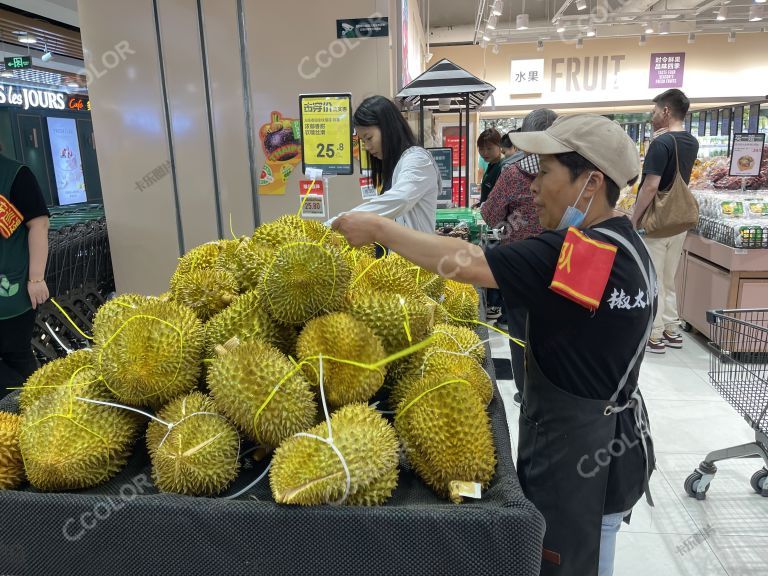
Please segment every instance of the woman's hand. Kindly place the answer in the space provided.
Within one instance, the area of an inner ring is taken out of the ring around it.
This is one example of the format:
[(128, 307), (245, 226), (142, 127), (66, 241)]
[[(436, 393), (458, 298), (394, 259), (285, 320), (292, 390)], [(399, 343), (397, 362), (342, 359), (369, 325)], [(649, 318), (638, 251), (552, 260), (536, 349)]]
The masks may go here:
[(29, 281), (27, 285), (29, 294), (33, 309), (36, 309), (40, 305), (47, 301), (49, 297), (49, 290), (45, 281), (37, 282), (33, 282)]
[(378, 215), (367, 212), (348, 212), (340, 216), (333, 221), (332, 228), (343, 235), (353, 247), (358, 247), (372, 244), (379, 241), (378, 235), (382, 221), (386, 222), (387, 219)]

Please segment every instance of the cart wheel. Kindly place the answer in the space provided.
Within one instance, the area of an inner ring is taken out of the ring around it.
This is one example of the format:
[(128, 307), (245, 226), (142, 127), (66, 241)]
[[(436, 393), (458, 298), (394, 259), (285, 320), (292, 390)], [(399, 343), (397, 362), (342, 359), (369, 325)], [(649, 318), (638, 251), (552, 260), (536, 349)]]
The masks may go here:
[(705, 499), (705, 495), (711, 485), (707, 484), (703, 493), (698, 493), (697, 491), (700, 482), (703, 476), (700, 471), (696, 470), (686, 478), (684, 486), (686, 493), (691, 497), (701, 500)]
[(680, 327), (684, 332), (689, 333), (693, 332), (694, 330), (693, 326), (689, 323), (685, 321), (681, 321), (680, 323)]
[(768, 469), (763, 468), (753, 474), (750, 480), (750, 483), (755, 492), (763, 496), (768, 496)]

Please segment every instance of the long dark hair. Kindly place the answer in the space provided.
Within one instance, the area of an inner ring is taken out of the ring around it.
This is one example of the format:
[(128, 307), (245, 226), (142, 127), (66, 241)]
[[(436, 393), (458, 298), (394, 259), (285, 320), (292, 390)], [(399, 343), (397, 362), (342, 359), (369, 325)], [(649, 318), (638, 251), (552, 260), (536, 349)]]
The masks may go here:
[(394, 103), (383, 96), (376, 95), (367, 98), (360, 104), (354, 114), (354, 122), (356, 126), (377, 126), (381, 132), (382, 159), (375, 158), (368, 151), (368, 157), (374, 185), (381, 188), (383, 193), (391, 188), (394, 169), (402, 154), (410, 147), (417, 145), (416, 139), (410, 127)]

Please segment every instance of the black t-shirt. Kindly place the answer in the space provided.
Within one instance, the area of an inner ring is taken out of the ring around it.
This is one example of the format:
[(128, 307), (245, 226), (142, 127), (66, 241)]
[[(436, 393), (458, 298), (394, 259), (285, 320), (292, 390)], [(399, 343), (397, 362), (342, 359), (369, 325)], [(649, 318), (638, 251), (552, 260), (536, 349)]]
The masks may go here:
[(19, 171), (11, 187), (9, 197), (9, 201), (17, 208), (24, 218), (25, 223), (40, 216), (49, 216), (49, 212), (42, 192), (38, 183), (32, 171), (24, 165)]
[(481, 186), (481, 194), (480, 203), (485, 202), (496, 183), (501, 172), (503, 160), (502, 160), (489, 164), (483, 178)]
[(698, 154), (699, 144), (697, 139), (687, 132), (668, 132), (654, 139), (651, 143), (646, 154), (643, 165), (643, 176), (649, 174), (661, 176), (659, 190), (664, 191), (669, 190), (673, 183), (677, 167), (675, 156), (675, 140), (676, 140), (680, 157), (679, 161), (681, 174), (685, 182), (689, 182), (694, 163)]
[[(592, 399), (609, 399), (614, 393), (643, 338), (649, 318), (649, 307), (654, 305), (655, 295), (649, 299), (642, 274), (634, 259), (623, 247), (619, 247), (611, 274), (599, 307), (594, 313), (549, 289), (566, 233), (566, 231), (546, 231), (535, 237), (486, 251), (486, 258), (507, 305), (527, 308), (529, 316), (529, 339), (531, 349), (543, 372), (554, 385), (571, 394)], [(603, 222), (595, 227), (613, 230), (630, 241), (636, 248), (647, 268), (649, 264), (647, 251), (626, 217), (616, 217)], [(611, 239), (587, 229), (586, 235), (615, 245)]]

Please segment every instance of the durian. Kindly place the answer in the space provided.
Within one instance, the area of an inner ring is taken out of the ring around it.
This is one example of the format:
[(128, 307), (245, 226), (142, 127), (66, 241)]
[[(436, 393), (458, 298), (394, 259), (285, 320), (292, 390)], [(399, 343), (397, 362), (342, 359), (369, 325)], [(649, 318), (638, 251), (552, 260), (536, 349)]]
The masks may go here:
[(409, 274), (412, 282), (430, 298), (437, 301), (441, 299), (444, 293), (445, 285), (445, 279), (439, 275), (422, 268), (414, 264), (397, 254), (390, 254), (387, 258), (392, 259), (400, 265)]
[(432, 329), (434, 304), (419, 296), (414, 298), (388, 293), (377, 293), (352, 290), (347, 298), (346, 309), (351, 315), (366, 324), (381, 340), (388, 355), (399, 352), (424, 339)]
[(413, 264), (402, 258), (395, 257), (373, 258), (366, 255), (358, 259), (356, 267), (354, 271), (351, 285), (353, 290), (380, 293), (396, 294), (407, 297), (415, 297), (421, 295), (421, 291), (409, 269)]
[(307, 235), (299, 228), (290, 223), (278, 220), (258, 226), (252, 236), (252, 240), (272, 247), (273, 248), (278, 248), (286, 244), (298, 242), (310, 241)]
[[(353, 361), (360, 364), (372, 365), (385, 358), (386, 354), (379, 338), (363, 323), (345, 313), (335, 313), (316, 318), (307, 323), (297, 342), (297, 351), (298, 359), (305, 363), (304, 372), (307, 377), (315, 386), (319, 386), (320, 361), (316, 357), (320, 354), (338, 359)], [(323, 362), (323, 388), (329, 407), (336, 408), (350, 403), (367, 401), (377, 392), (384, 382), (386, 368), (369, 369), (326, 358)]]
[[(349, 487), (346, 503), (367, 504), (382, 504), (390, 497), (396, 482), (395, 472), (398, 464), (399, 443), (393, 427), (372, 408), (364, 404), (351, 404), (341, 408), (330, 416), (333, 443), (344, 459), (349, 473)], [(305, 436), (295, 436), (286, 440), (275, 451), (270, 472), (270, 484), (275, 501), (284, 504), (317, 505), (338, 502), (345, 496), (347, 477), (342, 461), (332, 447), (326, 442)], [(328, 439), (328, 425), (324, 422), (309, 430), (309, 434)]]
[(213, 269), (201, 269), (192, 271), (179, 278), (172, 292), (174, 300), (192, 309), (201, 320), (205, 321), (218, 312), (226, 308), (238, 296), (238, 286), (237, 281), (231, 273), (223, 270)]
[(253, 440), (269, 447), (276, 447), (286, 438), (313, 425), (316, 421), (317, 408), (311, 386), (301, 371), (274, 347), (262, 341), (254, 340), (233, 346), (234, 342), (218, 348), (216, 358), (209, 366), (207, 376), (208, 387), (218, 409), (231, 420)]
[(233, 255), (234, 263), (232, 267), (228, 269), (234, 276), (242, 293), (259, 288), (260, 290), (263, 279), (264, 273), (274, 256), (274, 248), (266, 244), (249, 239), (246, 239), (242, 241)]
[(240, 442), (237, 430), (227, 419), (218, 414), (212, 399), (198, 391), (173, 400), (158, 413), (158, 417), (172, 426), (171, 428), (156, 421), (149, 422), (146, 438), (152, 464), (152, 475), (155, 486), (162, 491), (197, 496), (211, 496), (220, 493), (236, 478), (239, 470), (239, 450)]
[(479, 296), (476, 290), (472, 285), (464, 284), (449, 279), (445, 283), (445, 298), (442, 303), (446, 311), (449, 318), (449, 323), (461, 326), (474, 327), (479, 319)]
[(283, 245), (276, 252), (274, 259), (268, 268), (264, 281), (264, 290), (271, 314), (282, 323), (291, 324), (302, 324), (315, 316), (340, 310), (344, 304), (344, 298), (349, 284), (350, 272), (345, 261), (335, 249), (307, 242), (297, 242)]
[(266, 300), (258, 291), (251, 291), (240, 296), (229, 307), (212, 317), (206, 324), (206, 357), (212, 358), (216, 345), (222, 345), (233, 338), (238, 338), (242, 343), (255, 339), (262, 340), (277, 347), (286, 354), (293, 354), (297, 336), (293, 328), (279, 324), (267, 313)]
[(221, 248), (217, 242), (210, 242), (193, 248), (180, 258), (175, 271), (170, 280), (170, 286), (171, 292), (174, 292), (180, 279), (195, 270), (201, 270), (210, 269), (215, 266), (221, 252)]
[(156, 300), (130, 311), (127, 318), (120, 318), (115, 322), (94, 327), (94, 351), (96, 355), (99, 372), (116, 398), (127, 404), (158, 408), (173, 398), (191, 391), (196, 385), (199, 376), (205, 337), (203, 325), (191, 310), (175, 302), (164, 302)]
[(456, 502), (462, 501), (455, 489), (455, 482), (476, 482), (487, 488), (494, 474), (496, 460), (490, 420), (483, 404), (472, 387), (467, 383), (445, 375), (437, 374), (419, 381), (410, 388), (398, 407), (395, 424), (407, 457), (417, 473), (438, 495)]
[(64, 357), (56, 359), (43, 365), (28, 378), (20, 392), (19, 401), (20, 408), (22, 412), (40, 399), (54, 391), (65, 388), (74, 383), (82, 381), (89, 376), (83, 374), (83, 369), (87, 366), (95, 366), (97, 360), (95, 355), (89, 349), (83, 349), (74, 352)]
[(448, 324), (436, 324), (432, 332), (433, 338), (432, 343), (428, 349), (441, 350), (460, 353), (467, 353), (479, 363), (483, 363), (485, 359), (485, 348), (481, 341), (479, 336), (473, 331), (467, 328)]
[(20, 419), (18, 415), (5, 412), (0, 412), (0, 490), (11, 490), (16, 488), (20, 485), (24, 478), (24, 471), (23, 462), (19, 446), (20, 424)]
[(26, 409), (22, 416), (19, 443), (25, 466), (26, 474), (31, 484), (39, 490), (51, 491), (90, 488), (108, 480), (120, 470), (127, 460), (139, 430), (141, 420), (138, 416), (124, 409), (90, 403), (78, 398), (115, 402), (93, 368), (86, 368), (83, 372), (88, 374), (88, 381), (79, 382), (70, 387), (58, 389), (40, 399)]

